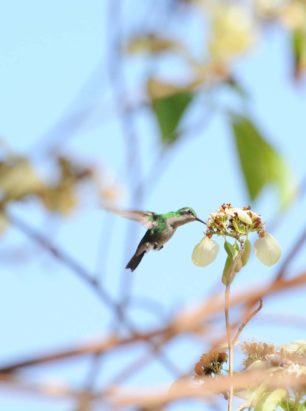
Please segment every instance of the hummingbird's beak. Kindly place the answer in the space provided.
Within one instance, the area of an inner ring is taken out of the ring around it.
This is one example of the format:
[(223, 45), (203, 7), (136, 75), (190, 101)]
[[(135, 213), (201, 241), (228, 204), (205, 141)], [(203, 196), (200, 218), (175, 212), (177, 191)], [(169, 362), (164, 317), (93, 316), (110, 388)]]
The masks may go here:
[(198, 221), (204, 224), (205, 225), (207, 225), (206, 222), (205, 222), (202, 220), (198, 218), (196, 218), (196, 221)]

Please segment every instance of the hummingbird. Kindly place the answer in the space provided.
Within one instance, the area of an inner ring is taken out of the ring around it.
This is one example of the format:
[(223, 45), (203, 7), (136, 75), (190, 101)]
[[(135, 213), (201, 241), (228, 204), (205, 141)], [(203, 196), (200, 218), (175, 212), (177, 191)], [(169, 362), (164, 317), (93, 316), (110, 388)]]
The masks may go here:
[(125, 268), (134, 271), (137, 267), (146, 253), (151, 250), (161, 250), (166, 242), (172, 237), (178, 227), (187, 223), (194, 221), (198, 221), (204, 224), (206, 224), (203, 220), (199, 219), (193, 209), (189, 207), (183, 207), (178, 210), (162, 214), (158, 214), (154, 212), (148, 211), (125, 210), (107, 207), (106, 210), (114, 213), (126, 218), (137, 221), (145, 226), (147, 230), (140, 242), (134, 254), (128, 263)]

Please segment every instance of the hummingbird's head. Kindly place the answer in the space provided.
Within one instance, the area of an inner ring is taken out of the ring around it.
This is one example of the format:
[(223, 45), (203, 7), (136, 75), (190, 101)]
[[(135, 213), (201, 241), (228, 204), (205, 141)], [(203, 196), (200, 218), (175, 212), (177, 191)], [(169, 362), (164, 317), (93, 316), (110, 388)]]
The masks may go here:
[(198, 218), (196, 213), (192, 208), (188, 207), (186, 207), (179, 209), (177, 212), (180, 218), (181, 224), (183, 224), (194, 221), (198, 221), (204, 224), (205, 224), (205, 222)]

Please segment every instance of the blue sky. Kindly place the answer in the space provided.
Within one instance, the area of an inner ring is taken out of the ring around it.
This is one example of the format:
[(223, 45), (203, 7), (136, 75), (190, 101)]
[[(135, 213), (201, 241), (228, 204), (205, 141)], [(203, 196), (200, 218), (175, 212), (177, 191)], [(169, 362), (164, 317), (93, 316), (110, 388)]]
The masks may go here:
[[(32, 0), (25, 2), (10, 1), (3, 5), (0, 20), (0, 90), (0, 136), (12, 150), (31, 155), (42, 173), (46, 173), (44, 161), (41, 157), (43, 136), (55, 137), (49, 133), (61, 117), (71, 110), (97, 104), (92, 124), (77, 132), (62, 149), (97, 166), (125, 187), (128, 183), (124, 170), (125, 144), (110, 99), (107, 71), (103, 61), (106, 52), (107, 26), (106, 2), (59, 1), (43, 2)], [(112, 319), (109, 313), (81, 282), (34, 246), (37, 257), (29, 264), (1, 264), (0, 315), (0, 364), (32, 353), (43, 352), (96, 338), (104, 334)], [(217, 114), (202, 131), (176, 151), (162, 176), (146, 197), (142, 208), (163, 212), (191, 205), (203, 219), (222, 203), (231, 201), (236, 207), (249, 204), (238, 165), (232, 138), (224, 116)], [(304, 121), (306, 105), (305, 87), (293, 84), (290, 74), (290, 60), (287, 34), (275, 28), (265, 32), (265, 40), (259, 43), (248, 56), (237, 63), (236, 73), (252, 97), (249, 109), (271, 142), (286, 157), (298, 181), (305, 175), (305, 154)], [(35, 204), (14, 207), (14, 211), (47, 234), (56, 226), (54, 240), (91, 270), (95, 272), (104, 243), (105, 224), (111, 224), (110, 251), (102, 274), (106, 288), (117, 298), (123, 267), (143, 233), (142, 227), (138, 227), (129, 249), (124, 251), (127, 229), (132, 224), (103, 212), (96, 198), (84, 191), (81, 206), (73, 215), (62, 221), (53, 216), (46, 227), (42, 214)], [(191, 224), (182, 228), (160, 253), (149, 253), (133, 275), (132, 295), (137, 299), (147, 297), (154, 300), (168, 313), (202, 300), (220, 276), (225, 255), (220, 254), (214, 264), (204, 269), (193, 266), (190, 258), (193, 247), (202, 238), (202, 226)], [(306, 312), (302, 289), (293, 296), (280, 296), (267, 301), (257, 320), (245, 330), (243, 338), (256, 338), (278, 343), (285, 343), (297, 339), (306, 339), (306, 330), (265, 325), (264, 314), (274, 313), (288, 315)], [(0, 410), (64, 411), (71, 409), (70, 404), (25, 396), (1, 389)], [(160, 150), (155, 122), (145, 110), (136, 120), (144, 171), (149, 171)], [(305, 199), (303, 199), (280, 218), (275, 234), (286, 253), (303, 227)], [(81, 385), (89, 365), (87, 360), (60, 366), (48, 367), (29, 373), (32, 379), (67, 380), (73, 384)], [(272, 278), (277, 268), (265, 268), (253, 257), (250, 264), (237, 278), (236, 289), (261, 284)], [(171, 383), (171, 377), (156, 363), (127, 382), (132, 386)], [(185, 340), (178, 342), (169, 355), (182, 359), (181, 369), (185, 369), (201, 355), (201, 345)], [(103, 384), (118, 364), (127, 363), (138, 354), (136, 350), (106, 358), (99, 380)], [(267, 190), (253, 207), (269, 221), (275, 215), (277, 204), (275, 194)], [(130, 312), (136, 323), (147, 327), (160, 325), (160, 317), (136, 307)], [(12, 229), (2, 240), (2, 252), (10, 244), (25, 245), (29, 242)], [(139, 66), (135, 63), (128, 72), (130, 84), (137, 83)], [(291, 273), (304, 270), (305, 254), (295, 260)], [(122, 205), (129, 205), (128, 188), (124, 189)], [(222, 98), (230, 104), (236, 104), (226, 93)], [(88, 78), (92, 79), (90, 88), (83, 91)]]

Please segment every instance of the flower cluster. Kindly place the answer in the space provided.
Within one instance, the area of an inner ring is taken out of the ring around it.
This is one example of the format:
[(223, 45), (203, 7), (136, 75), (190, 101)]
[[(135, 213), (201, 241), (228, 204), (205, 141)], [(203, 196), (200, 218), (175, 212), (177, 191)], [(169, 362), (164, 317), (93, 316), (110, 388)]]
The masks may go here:
[(263, 342), (245, 342), (241, 344), (241, 348), (245, 356), (243, 363), (245, 369), (260, 368), (270, 368), (274, 370), (281, 369), (285, 370), (289, 373), (297, 376), (301, 373), (306, 374), (306, 341), (300, 340), (292, 343), (283, 345), (279, 347), (272, 344), (268, 344)]
[[(241, 409), (281, 410), (305, 410), (305, 404), (304, 400), (306, 392), (305, 380), (306, 372), (306, 341), (303, 340), (280, 346), (259, 342), (245, 342), (240, 346), (244, 354), (244, 371), (256, 370), (261, 372), (262, 378), (261, 382), (256, 386), (250, 387), (242, 392), (240, 392), (247, 401), (242, 405)], [(282, 377), (282, 388), (271, 385), (271, 381), (277, 381)], [(256, 407), (259, 403), (260, 408)]]
[(196, 377), (211, 376), (216, 375), (220, 375), (222, 370), (223, 365), (227, 362), (228, 356), (225, 352), (215, 349), (207, 353), (204, 353), (196, 364), (194, 368), (194, 373)]
[(265, 231), (264, 224), (260, 215), (252, 211), (250, 207), (234, 208), (231, 204), (227, 203), (222, 205), (216, 212), (209, 215), (207, 223), (207, 229), (203, 238), (195, 247), (192, 254), (192, 260), (195, 265), (200, 266), (206, 266), (215, 260), (219, 250), (219, 246), (212, 238), (214, 235), (234, 238), (235, 242), (234, 246), (226, 242), (225, 247), (229, 256), (232, 248), (232, 257), (238, 254), (239, 247), (245, 247), (244, 255), (240, 257), (247, 260), (250, 250), (250, 244), (248, 240), (249, 233), (256, 232), (259, 238), (255, 241), (254, 246), (255, 255), (265, 265), (270, 266), (276, 263), (279, 259), (281, 255), (281, 249), (278, 243), (272, 235)]

